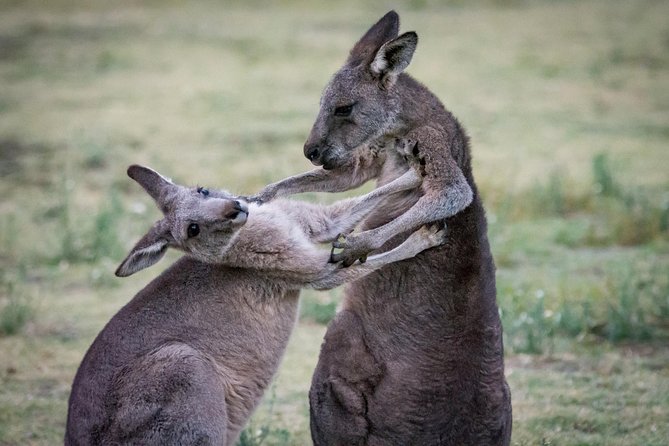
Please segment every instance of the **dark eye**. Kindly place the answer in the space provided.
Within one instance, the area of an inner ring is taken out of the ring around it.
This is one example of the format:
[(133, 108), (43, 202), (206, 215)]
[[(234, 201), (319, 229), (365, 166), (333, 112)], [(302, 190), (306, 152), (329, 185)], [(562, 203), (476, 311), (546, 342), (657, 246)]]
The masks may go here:
[(202, 194), (205, 197), (209, 196), (209, 190), (203, 187), (197, 187), (197, 192)]
[(340, 117), (347, 117), (351, 114), (354, 104), (349, 105), (336, 107), (334, 111), (334, 115)]
[(190, 238), (197, 236), (200, 232), (200, 230), (199, 225), (195, 223), (192, 223), (188, 226), (187, 231), (187, 236)]

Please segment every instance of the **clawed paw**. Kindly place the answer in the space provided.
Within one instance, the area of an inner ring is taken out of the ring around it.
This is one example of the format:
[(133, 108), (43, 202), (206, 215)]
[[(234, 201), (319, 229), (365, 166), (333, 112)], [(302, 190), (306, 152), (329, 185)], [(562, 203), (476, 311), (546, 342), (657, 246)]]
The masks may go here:
[(419, 172), (422, 176), (426, 176), (425, 168), (426, 162), (425, 158), (421, 153), (419, 149), (419, 145), (417, 140), (409, 138), (398, 138), (395, 142), (395, 147), (399, 154), (402, 155), (405, 160), (409, 165), (412, 168)]
[(418, 155), (417, 141), (413, 139), (409, 138), (397, 138), (395, 141), (395, 147), (399, 154), (400, 154), (406, 159), (413, 157)]
[(252, 196), (246, 197), (246, 201), (256, 203), (261, 205), (270, 201), (274, 199), (277, 193), (273, 190), (268, 188), (265, 188), (260, 192)]
[[(341, 263), (343, 267), (348, 267), (354, 264), (358, 259), (362, 264), (366, 261), (369, 250), (363, 247), (360, 247), (359, 238), (352, 235), (348, 235), (340, 234), (334, 242), (333, 240), (329, 263)], [(342, 249), (339, 253), (334, 251), (338, 249)]]
[(256, 194), (257, 195), (247, 196), (242, 196), (238, 197), (249, 203), (255, 203), (260, 205), (264, 204), (264, 200), (263, 200)]
[(447, 229), (444, 223), (432, 223), (424, 226), (424, 227), (420, 229), (426, 231), (426, 238), (435, 246), (443, 245), (446, 241), (447, 237)]
[(434, 223), (423, 226), (414, 232), (410, 237), (411, 241), (417, 246), (418, 246), (420, 251), (445, 244), (447, 239), (447, 231), (445, 225), (442, 223)]

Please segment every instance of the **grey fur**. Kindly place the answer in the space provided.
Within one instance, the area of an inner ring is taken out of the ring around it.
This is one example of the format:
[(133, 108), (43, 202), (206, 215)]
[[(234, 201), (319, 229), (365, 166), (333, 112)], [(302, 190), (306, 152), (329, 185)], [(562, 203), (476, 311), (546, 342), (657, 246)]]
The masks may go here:
[(468, 136), (455, 118), (428, 89), (403, 72), (416, 48), (417, 36), (411, 32), (398, 36), (399, 18), (392, 10), (371, 28), (353, 48), (344, 66), (335, 74), (323, 93), (320, 110), (304, 148), (305, 156), (321, 168), (272, 184), (252, 198), (262, 202), (300, 191), (346, 191), (374, 178), (380, 188), (403, 176), (416, 156), (424, 179), (420, 189), (396, 195), (362, 223), (363, 232), (349, 234), (333, 244), (344, 250), (333, 258), (348, 266), (371, 252), (396, 246), (414, 229), (431, 221), (447, 227), (447, 243), (400, 264), (390, 265), (347, 286), (343, 307), (328, 329), (310, 391), (312, 437), (315, 445), (509, 445), (512, 419), (510, 393), (504, 375), (502, 329), (496, 302), (494, 263), (489, 248), (485, 215), (472, 172)]
[[(155, 199), (165, 216), (138, 242), (116, 272), (123, 277), (157, 262), (169, 246), (188, 253), (143, 289), (113, 317), (91, 345), (77, 372), (70, 395), (65, 445), (104, 445), (233, 444), (275, 373), (296, 319), (299, 289), (305, 287), (327, 289), (361, 277), (385, 265), (411, 257), (443, 242), (444, 232), (422, 227), (398, 248), (369, 258), (366, 264), (348, 268), (327, 262), (330, 254), (313, 243), (331, 241), (338, 233), (350, 230), (386, 198), (421, 184), (421, 176), (412, 170), (390, 186), (359, 197), (324, 206), (285, 200), (262, 206), (247, 205), (224, 191), (204, 191), (178, 186), (148, 168), (132, 165), (127, 172)], [(193, 237), (194, 231), (188, 227), (196, 223), (200, 232)]]

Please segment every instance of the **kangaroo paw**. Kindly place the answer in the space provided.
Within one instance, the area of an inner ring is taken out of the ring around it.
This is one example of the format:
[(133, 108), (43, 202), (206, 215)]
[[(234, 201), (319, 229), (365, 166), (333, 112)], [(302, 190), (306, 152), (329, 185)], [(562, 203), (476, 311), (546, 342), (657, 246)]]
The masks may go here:
[(399, 154), (402, 155), (411, 168), (416, 170), (422, 176), (426, 176), (425, 168), (426, 162), (419, 149), (418, 141), (411, 138), (398, 138), (395, 143), (395, 147)]
[(443, 245), (446, 241), (447, 237), (447, 231), (444, 224), (435, 222), (422, 227), (414, 233), (411, 237), (415, 236), (419, 243), (424, 246), (424, 249), (428, 249), (432, 247)]
[[(352, 265), (358, 260), (362, 263), (366, 261), (368, 253), (374, 250), (374, 247), (368, 246), (367, 242), (362, 237), (350, 234), (348, 235), (340, 235), (332, 244), (332, 248), (330, 258), (331, 263), (341, 263), (343, 267), (348, 267)], [(336, 249), (342, 249), (342, 251), (338, 253), (333, 252)]]
[(261, 205), (270, 201), (274, 199), (276, 195), (276, 190), (270, 186), (269, 186), (256, 194), (245, 198), (247, 202), (253, 202)]

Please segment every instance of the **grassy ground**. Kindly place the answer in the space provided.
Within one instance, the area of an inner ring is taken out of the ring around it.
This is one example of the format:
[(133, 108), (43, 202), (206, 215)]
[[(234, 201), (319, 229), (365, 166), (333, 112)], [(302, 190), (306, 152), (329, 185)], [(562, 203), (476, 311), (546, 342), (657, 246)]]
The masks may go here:
[[(398, 7), (405, 30), (415, 29), (422, 38), (409, 71), (433, 89), (466, 126), (472, 137), (476, 177), (488, 208), (491, 240), (498, 268), (498, 298), (505, 328), (508, 376), (514, 398), (514, 443), (522, 445), (664, 445), (669, 437), (669, 182), (667, 149), (669, 140), (669, 3), (661, 1), (483, 1), (339, 2), (317, 5), (299, 0), (278, 2), (270, 8), (258, 2), (22, 2), (2, 0), (0, 4), (0, 353), (0, 445), (55, 444), (61, 441), (71, 380), (85, 350), (105, 322), (168, 262), (125, 280), (115, 279), (111, 273), (126, 251), (159, 213), (124, 175), (129, 163), (147, 163), (182, 182), (224, 187), (242, 193), (256, 192), (266, 183), (310, 168), (300, 151), (316, 112), (320, 91), (362, 31), (391, 7)], [(243, 437), (243, 445), (309, 445), (306, 393), (324, 330), (340, 295), (304, 292), (303, 313), (274, 386)], [(329, 200), (333, 197), (310, 195), (306, 199)]]

